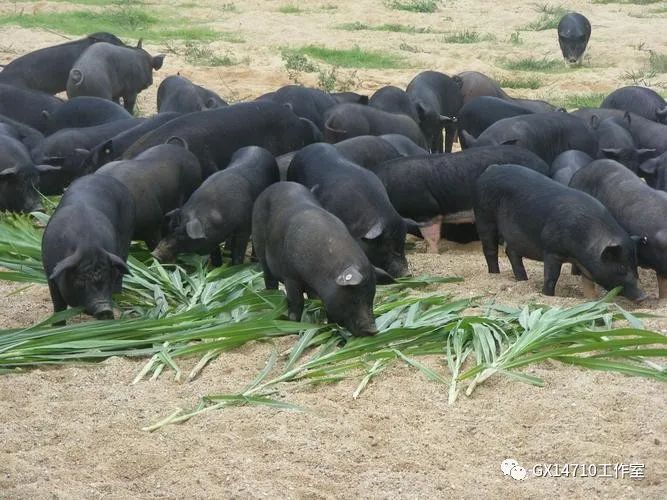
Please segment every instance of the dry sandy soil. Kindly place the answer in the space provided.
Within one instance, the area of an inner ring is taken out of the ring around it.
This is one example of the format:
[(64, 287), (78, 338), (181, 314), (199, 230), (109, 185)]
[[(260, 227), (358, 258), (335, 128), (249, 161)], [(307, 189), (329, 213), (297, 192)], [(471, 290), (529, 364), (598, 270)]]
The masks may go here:
[[(372, 498), (406, 497), (515, 498), (565, 497), (586, 498), (667, 498), (667, 389), (662, 383), (544, 363), (530, 370), (547, 382), (543, 389), (502, 378), (492, 378), (472, 395), (449, 407), (445, 390), (408, 367), (397, 367), (379, 375), (357, 401), (351, 398), (356, 380), (312, 388), (282, 386), (281, 397), (312, 410), (302, 413), (262, 408), (238, 408), (210, 413), (151, 434), (140, 430), (178, 407), (192, 407), (202, 394), (235, 392), (261, 369), (268, 355), (267, 347), (254, 344), (219, 358), (194, 382), (179, 385), (165, 375), (159, 381), (129, 385), (144, 362), (113, 358), (96, 367), (43, 369), (0, 377), (0, 498), (203, 498), (207, 497)], [(213, 1), (201, 1), (181, 7), (184, 19), (208, 20), (214, 28), (239, 33), (246, 43), (215, 42), (213, 49), (248, 62), (223, 68), (195, 67), (170, 54), (153, 87), (139, 97), (142, 112), (154, 111), (155, 92), (162, 77), (179, 72), (233, 100), (255, 96), (289, 82), (278, 48), (312, 43), (341, 48), (354, 46), (400, 53), (401, 42), (420, 49), (419, 53), (401, 52), (415, 67), (401, 70), (357, 70), (360, 91), (370, 92), (384, 84), (405, 85), (418, 70), (430, 68), (450, 73), (474, 69), (498, 76), (510, 76), (497, 65), (500, 58), (559, 56), (554, 31), (522, 32), (523, 45), (506, 44), (509, 34), (538, 17), (531, 2), (449, 0), (436, 14), (416, 14), (386, 9), (381, 1), (347, 0), (336, 2), (301, 2), (302, 14), (278, 14), (282, 1), (237, 2), (238, 13), (222, 12)], [(586, 65), (580, 69), (539, 76), (545, 85), (535, 91), (509, 91), (515, 95), (552, 98), (571, 93), (605, 92), (626, 83), (623, 73), (644, 67), (647, 55), (637, 50), (637, 45), (666, 52), (665, 17), (633, 17), (663, 5), (596, 5), (574, 0), (565, 4), (592, 19), (593, 35)], [(442, 288), (459, 296), (480, 296), (511, 304), (533, 302), (572, 306), (583, 300), (580, 282), (564, 271), (554, 299), (540, 295), (542, 264), (527, 262), (529, 282), (515, 283), (504, 259), (500, 276), (487, 275), (478, 242), (465, 245), (442, 242), (440, 256), (426, 255), (420, 242), (409, 257), (414, 273), (463, 276), (466, 282)], [(530, 476), (521, 482), (502, 475), (499, 464), (511, 456), (528, 469), (539, 463), (641, 463), (646, 465), (644, 480), (592, 478), (542, 478)], [(0, 327), (30, 325), (51, 312), (47, 289), (38, 286), (7, 296), (22, 287), (0, 282)], [(495, 35), (497, 40), (465, 45), (445, 45), (441, 35), (335, 31), (332, 26), (353, 20), (370, 24), (399, 23), (449, 32), (467, 29)], [(1, 27), (0, 63), (21, 53), (61, 41), (61, 36), (46, 31)], [(81, 8), (61, 2), (17, 3), (28, 12)], [(642, 309), (665, 317), (667, 306), (652, 298)], [(655, 295), (655, 279), (649, 272), (641, 272), (642, 285)], [(658, 317), (647, 322), (651, 328), (667, 332), (667, 321)], [(0, 13), (15, 9), (15, 2), (0, 4)], [(182, 2), (148, 2), (173, 8)], [(147, 47), (154, 53), (163, 48), (159, 44)]]

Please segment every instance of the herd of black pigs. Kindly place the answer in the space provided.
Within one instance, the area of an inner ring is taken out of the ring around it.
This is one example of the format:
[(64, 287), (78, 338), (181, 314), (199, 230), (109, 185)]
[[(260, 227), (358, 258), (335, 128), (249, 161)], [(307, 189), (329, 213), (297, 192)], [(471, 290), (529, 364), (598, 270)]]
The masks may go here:
[[(503, 241), (516, 280), (527, 280), (522, 258), (544, 261), (543, 293), (552, 296), (564, 262), (582, 276), (586, 297), (595, 294), (595, 283), (606, 289), (622, 286), (624, 296), (639, 302), (647, 296), (638, 283), (638, 265), (656, 271), (660, 299), (667, 296), (667, 103), (650, 88), (634, 86), (616, 89), (599, 107), (568, 112), (543, 101), (512, 98), (490, 77), (472, 70), (451, 76), (433, 70), (418, 73), (405, 89), (386, 85), (370, 97), (353, 92), (333, 93), (290, 84), (250, 101), (229, 105), (216, 93), (175, 74), (164, 79), (157, 90), (157, 115), (140, 119), (132, 115), (137, 95), (153, 83), (152, 74), (163, 66), (165, 57), (128, 45), (110, 33), (94, 33), (82, 39), (34, 51), (12, 60), (0, 72), (0, 210), (29, 212), (40, 208), (41, 195), (63, 195), (44, 232), (41, 252), (55, 312), (78, 305), (98, 319), (113, 319), (112, 293), (120, 292), (131, 240), (142, 240), (160, 262), (173, 262), (179, 253), (210, 255), (210, 265), (221, 266), (223, 242), (233, 264), (243, 263), (250, 239), (268, 289), (284, 283), (290, 320), (300, 320), (306, 295), (321, 297), (329, 318), (360, 337), (377, 333), (372, 307), (376, 286), (409, 273), (404, 247), (407, 233), (426, 240), (429, 252), (437, 252), (441, 234), (470, 233), (479, 238), (490, 273), (499, 273), (498, 248)], [(557, 36), (566, 64), (580, 64), (592, 31), (588, 19), (575, 12), (562, 17)], [(451, 152), (457, 139), (463, 151)], [(54, 96), (66, 91), (67, 101)]]

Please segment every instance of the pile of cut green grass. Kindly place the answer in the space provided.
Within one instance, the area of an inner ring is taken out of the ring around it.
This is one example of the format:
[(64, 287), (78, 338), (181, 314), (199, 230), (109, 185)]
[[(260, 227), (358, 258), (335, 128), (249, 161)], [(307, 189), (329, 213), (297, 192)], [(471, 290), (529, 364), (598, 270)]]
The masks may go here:
[[(164, 266), (149, 259), (144, 249), (134, 248), (128, 263), (132, 273), (124, 279), (124, 292), (116, 299), (123, 313), (119, 320), (86, 322), (59, 327), (49, 325), (80, 313), (80, 309), (70, 309), (29, 327), (0, 330), (0, 373), (47, 364), (91, 363), (115, 356), (150, 358), (134, 379), (136, 383), (171, 371), (178, 382), (196, 377), (206, 365), (228, 351), (251, 342), (269, 342), (278, 337), (298, 335), (291, 350), (281, 357), (275, 348), (262, 372), (238, 393), (205, 395), (194, 409), (181, 409), (144, 429), (153, 431), (167, 424), (182, 422), (203, 412), (244, 404), (300, 409), (274, 396), (281, 383), (321, 384), (354, 377), (360, 381), (352, 397), (359, 397), (376, 376), (397, 363), (405, 363), (421, 372), (430, 382), (442, 384), (453, 404), (463, 389), (469, 396), (477, 386), (494, 375), (503, 375), (531, 384), (542, 385), (544, 381), (520, 370), (528, 365), (550, 359), (591, 369), (612, 371), (667, 381), (667, 369), (661, 363), (667, 355), (667, 337), (644, 329), (639, 319), (612, 302), (618, 289), (601, 300), (567, 308), (534, 305), (517, 308), (479, 305), (475, 299), (457, 299), (449, 294), (413, 294), (413, 289), (458, 282), (459, 278), (403, 278), (393, 285), (378, 286), (374, 311), (379, 332), (375, 337), (353, 338), (339, 326), (325, 323), (322, 303), (309, 299), (302, 322), (285, 321), (286, 301), (281, 291), (265, 291), (260, 271), (253, 265), (207, 269), (202, 258), (190, 257), (177, 266)], [(10, 269), (0, 279), (44, 283), (40, 252), (41, 227), (48, 216), (10, 216), (0, 217), (0, 266)], [(186, 375), (179, 366), (180, 358), (198, 356), (198, 364)], [(469, 313), (471, 306), (482, 312)]]

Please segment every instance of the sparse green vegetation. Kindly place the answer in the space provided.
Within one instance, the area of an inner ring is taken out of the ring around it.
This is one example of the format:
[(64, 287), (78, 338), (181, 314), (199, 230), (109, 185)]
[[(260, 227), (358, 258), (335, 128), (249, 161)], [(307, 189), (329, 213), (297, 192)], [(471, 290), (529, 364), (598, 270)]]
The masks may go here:
[(327, 70), (326, 69), (318, 71), (318, 87), (323, 90), (329, 92), (343, 92), (352, 90), (358, 87), (359, 81), (356, 71), (354, 71), (347, 75), (340, 75), (338, 67), (334, 66)]
[(278, 12), (285, 14), (300, 14), (304, 11), (298, 6), (293, 4), (287, 4), (278, 8)]
[(471, 31), (466, 29), (466, 30), (450, 34), (444, 36), (443, 40), (445, 43), (458, 44), (463, 44), (476, 43), (486, 41), (490, 41), (495, 40), (495, 36), (488, 34), (481, 34), (475, 31)]
[(542, 84), (540, 80), (536, 77), (517, 78), (515, 77), (508, 77), (506, 78), (500, 78), (496, 79), (496, 80), (502, 88), (521, 89), (535, 89), (540, 88)]
[(592, 0), (591, 3), (596, 4), (625, 4), (644, 5), (648, 5), (662, 2), (665, 0)]
[(396, 10), (400, 10), (421, 13), (434, 13), (438, 8), (438, 2), (433, 0), (386, 0), (385, 5), (389, 8)]
[(565, 71), (566, 69), (562, 62), (558, 60), (546, 57), (540, 58), (525, 57), (517, 60), (507, 60), (503, 61), (503, 67), (509, 70), (522, 71), (550, 72)]
[(410, 45), (404, 42), (401, 42), (399, 46), (399, 50), (400, 50), (413, 53), (418, 53), (423, 52), (425, 51), (416, 46)]
[(239, 12), (238, 8), (235, 3), (225, 3), (220, 6), (220, 10), (223, 12), (233, 13), (237, 13)]
[(603, 93), (594, 93), (571, 94), (561, 97), (557, 97), (549, 100), (553, 105), (564, 108), (568, 110), (589, 107), (598, 108), (607, 94)]
[(395, 24), (391, 24), (371, 25), (359, 22), (354, 22), (352, 23), (347, 23), (336, 26), (337, 29), (349, 31), (381, 31), (405, 33), (413, 34), (434, 33), (429, 27), (421, 28), (409, 25)]
[(219, 34), (214, 30), (208, 27), (193, 25), (184, 28), (180, 19), (176, 19), (161, 15), (156, 15), (145, 9), (128, 3), (114, 5), (103, 10), (91, 11), (86, 10), (62, 12), (36, 12), (32, 14), (27, 14), (22, 12), (0, 16), (0, 25), (14, 25), (26, 28), (36, 28), (49, 29), (75, 35), (84, 35), (95, 32), (102, 31), (112, 32), (121, 37), (138, 39), (142, 38), (148, 41), (161, 41), (179, 39), (201, 41), (212, 41), (220, 38)]
[(540, 13), (540, 17), (537, 20), (530, 23), (523, 28), (524, 30), (533, 31), (539, 31), (553, 29), (557, 28), (559, 21), (569, 11), (561, 5), (556, 5), (544, 4), (536, 6), (535, 10)]
[(356, 71), (346, 74), (341, 74), (339, 66), (323, 67), (312, 61), (303, 54), (290, 49), (283, 49), (281, 56), (290, 80), (298, 84), (300, 83), (301, 73), (317, 73), (317, 84), (319, 88), (328, 92), (339, 91), (346, 91), (354, 89), (359, 83)]
[(374, 51), (369, 51), (356, 47), (349, 49), (335, 49), (319, 46), (310, 45), (296, 49), (291, 49), (296, 53), (308, 56), (334, 66), (338, 66), (344, 68), (360, 68), (381, 69), (404, 68), (408, 66), (405, 60), (401, 57), (389, 53)]
[(188, 63), (195, 65), (208, 66), (231, 66), (239, 63), (233, 59), (228, 55), (217, 55), (208, 45), (201, 45), (191, 41), (186, 41), (184, 47), (182, 54)]
[(649, 67), (650, 71), (657, 73), (667, 73), (667, 54), (659, 54), (654, 51), (650, 51), (649, 58)]
[(509, 37), (508, 38), (508, 43), (515, 45), (519, 45), (523, 44), (523, 39), (522, 41), (520, 32), (516, 31), (516, 32), (511, 33)]

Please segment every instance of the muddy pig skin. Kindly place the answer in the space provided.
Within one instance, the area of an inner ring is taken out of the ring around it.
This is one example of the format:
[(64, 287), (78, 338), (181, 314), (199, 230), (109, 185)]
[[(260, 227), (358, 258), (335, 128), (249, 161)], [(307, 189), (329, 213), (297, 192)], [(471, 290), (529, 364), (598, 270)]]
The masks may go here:
[(499, 272), (498, 247), (500, 237), (506, 242), (506, 251), (516, 280), (528, 280), (522, 261), (524, 257), (544, 262), (544, 275), (543, 294), (553, 296), (563, 262), (570, 262), (577, 266), (585, 278), (586, 295), (594, 295), (592, 281), (607, 289), (623, 286), (623, 294), (630, 299), (640, 300), (646, 296), (637, 286), (637, 273), (636, 244), (602, 204), (590, 195), (567, 187), (542, 175), (517, 165), (492, 165), (479, 177), (475, 195), (475, 214), (477, 227), (490, 274)]
[(596, 160), (575, 174), (570, 183), (571, 187), (586, 192), (600, 201), (627, 232), (640, 238), (638, 245), (638, 260), (639, 266), (655, 270), (657, 275), (660, 299), (667, 298), (667, 193), (653, 189), (622, 165), (612, 160)]
[(112, 293), (121, 292), (123, 274), (130, 272), (126, 264), (134, 224), (135, 208), (131, 194), (125, 186), (110, 176), (94, 174), (77, 179), (68, 189), (46, 227), (42, 242), (42, 256), (55, 313), (64, 310), (69, 306), (84, 306), (87, 313), (99, 319), (113, 319)]
[(251, 231), (251, 223), (253, 203), (262, 191), (270, 185), (279, 181), (279, 172), (273, 155), (261, 147), (249, 146), (238, 150), (232, 157), (231, 162), (227, 168), (210, 176), (190, 197), (183, 207), (167, 213), (167, 229), (166, 234), (152, 254), (160, 261), (169, 262), (174, 260), (177, 254), (185, 252), (192, 252), (200, 254), (210, 254), (212, 265), (219, 266), (223, 263), (219, 245), (226, 241), (226, 248), (231, 250), (232, 264), (239, 264), (243, 262)]
[(315, 196), (325, 209), (331, 212), (343, 221), (352, 235), (357, 240), (372, 263), (384, 270), (394, 277), (402, 276), (407, 273), (408, 267), (405, 255), (405, 240), (408, 222), (403, 219), (393, 207), (381, 182), (373, 173), (349, 161), (333, 146), (326, 144), (315, 144), (302, 149), (293, 159), (287, 172), (287, 180), (301, 183), (313, 191)]
[(253, 245), (264, 272), (266, 289), (277, 289), (279, 280), (285, 284), (290, 320), (300, 321), (304, 305), (304, 293), (322, 299), (329, 321), (345, 326), (354, 336), (368, 336), (377, 333), (372, 307), (376, 289), (376, 277), (374, 268), (346, 227), (337, 217), (322, 208), (308, 188), (294, 182), (280, 182), (266, 189), (258, 198), (253, 209)]
[(134, 238), (145, 242), (149, 250), (153, 250), (162, 238), (163, 224), (165, 214), (182, 206), (202, 182), (199, 162), (194, 155), (182, 147), (170, 144), (165, 144), (148, 149), (132, 160), (128, 160), (112, 162), (99, 169), (98, 173), (112, 176), (125, 185), (132, 194), (136, 207)]

